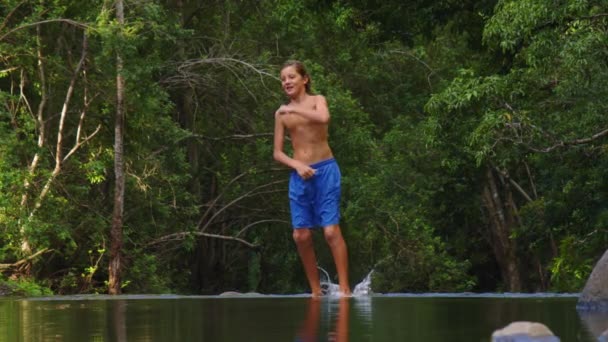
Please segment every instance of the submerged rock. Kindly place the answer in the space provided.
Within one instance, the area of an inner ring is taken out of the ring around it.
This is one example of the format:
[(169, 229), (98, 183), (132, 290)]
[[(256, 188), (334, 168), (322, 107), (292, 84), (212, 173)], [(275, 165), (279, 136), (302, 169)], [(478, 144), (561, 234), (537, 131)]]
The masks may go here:
[(558, 342), (561, 340), (556, 336), (555, 336), (551, 330), (541, 323), (533, 322), (520, 321), (510, 323), (509, 325), (501, 329), (495, 331), (492, 335), (492, 342)]
[(235, 291), (227, 291), (220, 294), (218, 295), (221, 296), (240, 296), (238, 297), (247, 296), (247, 297), (254, 296), (263, 296), (263, 295), (257, 292), (248, 292), (244, 293)]
[(589, 311), (608, 311), (608, 286), (605, 284), (608, 284), (608, 249), (596, 264), (592, 271), (580, 296), (577, 305), (577, 309)]

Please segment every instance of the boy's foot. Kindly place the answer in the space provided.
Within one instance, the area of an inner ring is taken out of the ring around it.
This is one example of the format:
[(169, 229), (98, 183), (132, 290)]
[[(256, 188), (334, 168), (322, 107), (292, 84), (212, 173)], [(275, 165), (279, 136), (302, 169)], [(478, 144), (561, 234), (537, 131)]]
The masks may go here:
[(349, 289), (343, 290), (345, 289), (340, 289), (339, 293), (338, 293), (340, 297), (352, 297), (352, 293)]

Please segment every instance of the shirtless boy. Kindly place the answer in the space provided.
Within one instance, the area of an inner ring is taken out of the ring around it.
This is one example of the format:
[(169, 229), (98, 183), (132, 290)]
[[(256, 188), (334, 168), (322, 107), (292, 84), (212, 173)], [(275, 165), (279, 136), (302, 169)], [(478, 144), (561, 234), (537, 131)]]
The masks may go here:
[[(328, 127), (330, 115), (326, 100), (323, 96), (310, 94), (311, 80), (302, 63), (295, 61), (289, 61), (284, 65), (280, 75), (283, 90), (289, 98), (289, 103), (280, 107), (275, 114), (274, 145), (273, 159), (293, 169), (289, 180), (289, 194), (293, 231), (293, 235), (313, 296), (321, 296), (321, 290), (311, 229), (322, 226), (325, 238), (331, 250), (338, 274), (340, 291), (344, 295), (351, 295), (348, 277), (348, 267), (347, 248), (339, 226), (340, 182), (340, 171), (328, 143)], [(288, 156), (283, 150), (286, 131), (290, 136), (293, 149), (293, 157)]]

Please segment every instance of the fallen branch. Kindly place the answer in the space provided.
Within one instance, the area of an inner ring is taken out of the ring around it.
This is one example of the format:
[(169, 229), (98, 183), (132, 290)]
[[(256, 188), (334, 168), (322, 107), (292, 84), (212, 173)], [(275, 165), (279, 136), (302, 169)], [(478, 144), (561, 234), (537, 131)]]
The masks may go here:
[(41, 255), (45, 253), (53, 251), (52, 249), (45, 248), (27, 257), (16, 262), (10, 264), (6, 263), (0, 264), (0, 271), (3, 271), (10, 268), (18, 268), (28, 263), (32, 260)]

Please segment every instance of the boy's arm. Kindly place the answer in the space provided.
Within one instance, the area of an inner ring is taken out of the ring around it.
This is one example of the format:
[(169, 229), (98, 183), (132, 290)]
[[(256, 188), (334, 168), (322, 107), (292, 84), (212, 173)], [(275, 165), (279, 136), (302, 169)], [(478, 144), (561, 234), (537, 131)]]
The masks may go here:
[(273, 154), (273, 158), (277, 161), (291, 168), (296, 170), (301, 177), (305, 179), (309, 178), (313, 176), (316, 171), (307, 165), (295, 159), (289, 157), (284, 151), (284, 147), (285, 127), (281, 121), (281, 115), (278, 110), (275, 114), (274, 143)]
[(330, 119), (329, 109), (325, 97), (321, 95), (315, 95), (315, 104), (314, 108), (309, 108), (294, 104), (285, 105), (280, 107), (278, 112), (285, 113), (289, 112), (300, 115), (310, 120), (321, 123), (328, 123)]
[(293, 165), (293, 160), (284, 152), (284, 148), (285, 128), (281, 121), (279, 110), (275, 115), (274, 140), (273, 157), (275, 160), (291, 168), (295, 168), (295, 165)]

